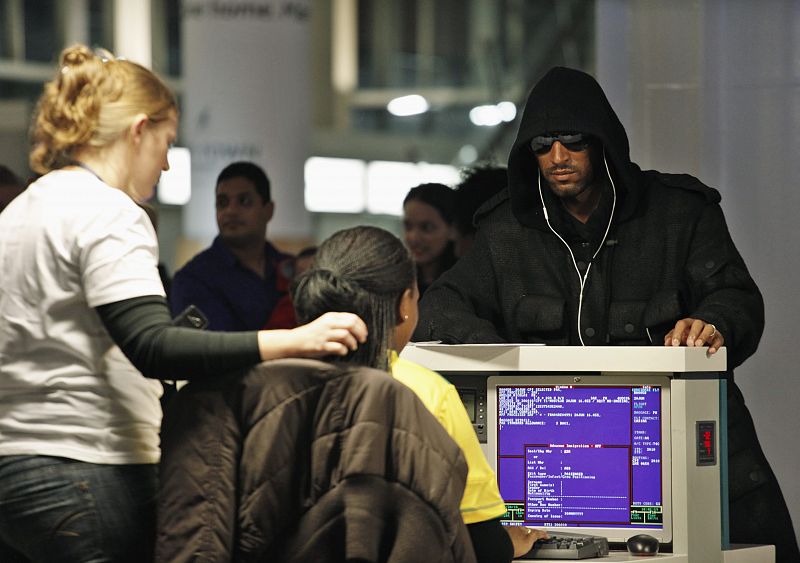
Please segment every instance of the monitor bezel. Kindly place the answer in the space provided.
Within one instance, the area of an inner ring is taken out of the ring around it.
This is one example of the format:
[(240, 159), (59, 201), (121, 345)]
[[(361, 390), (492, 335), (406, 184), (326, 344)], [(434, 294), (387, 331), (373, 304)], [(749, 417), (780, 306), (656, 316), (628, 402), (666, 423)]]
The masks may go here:
[(643, 527), (564, 527), (550, 526), (543, 528), (553, 533), (560, 531), (604, 536), (611, 542), (625, 542), (631, 537), (638, 534), (648, 534), (657, 538), (661, 544), (672, 543), (672, 466), (670, 377), (662, 375), (641, 374), (633, 375), (580, 375), (546, 374), (537, 373), (496, 376), (487, 377), (487, 448), (490, 465), (497, 476), (497, 387), (502, 385), (535, 386), (571, 385), (576, 386), (627, 386), (646, 385), (661, 387), (661, 443), (662, 451), (661, 466), (662, 482), (663, 524), (661, 528)]

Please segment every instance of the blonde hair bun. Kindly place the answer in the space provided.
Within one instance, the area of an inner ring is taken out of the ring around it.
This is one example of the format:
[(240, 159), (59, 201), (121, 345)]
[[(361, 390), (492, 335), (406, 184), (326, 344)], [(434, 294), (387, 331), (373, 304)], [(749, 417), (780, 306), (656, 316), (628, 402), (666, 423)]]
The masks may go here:
[(77, 66), (97, 58), (95, 54), (87, 46), (78, 44), (67, 48), (61, 53), (60, 62), (62, 69), (73, 66)]
[(166, 118), (170, 110), (176, 109), (175, 97), (166, 85), (151, 71), (133, 62), (115, 59), (108, 51), (93, 51), (84, 45), (73, 45), (63, 50), (59, 59), (59, 69), (54, 78), (46, 84), (38, 102), (31, 129), (32, 146), (29, 163), (34, 171), (43, 174), (72, 163), (74, 151), (87, 147), (102, 148), (118, 140), (137, 115), (143, 113), (155, 121)]

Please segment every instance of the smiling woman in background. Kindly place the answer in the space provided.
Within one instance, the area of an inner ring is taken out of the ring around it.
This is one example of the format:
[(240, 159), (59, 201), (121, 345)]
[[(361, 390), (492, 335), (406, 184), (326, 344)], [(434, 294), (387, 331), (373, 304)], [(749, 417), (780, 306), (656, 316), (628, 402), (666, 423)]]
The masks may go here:
[(176, 136), (178, 114), (174, 96), (159, 78), (140, 65), (75, 45), (63, 51), (55, 78), (47, 84), (38, 105), (32, 131), (31, 168), (42, 175), (0, 214), (0, 561), (94, 562), (145, 561), (152, 559), (160, 420), (160, 382), (142, 377), (181, 378), (210, 377), (276, 357), (345, 354), (366, 338), (366, 327), (355, 315), (332, 313), (298, 329), (220, 334), (172, 326), (157, 268), (158, 249), (153, 225), (137, 203), (151, 197), (162, 170), (168, 170), (167, 151)]
[(451, 229), (454, 215), (455, 195), (452, 189), (443, 184), (427, 183), (415, 187), (410, 190), (403, 202), (403, 230), (405, 244), (409, 249), (417, 267), (417, 282), (420, 294), (424, 294), (427, 287), (456, 262)]

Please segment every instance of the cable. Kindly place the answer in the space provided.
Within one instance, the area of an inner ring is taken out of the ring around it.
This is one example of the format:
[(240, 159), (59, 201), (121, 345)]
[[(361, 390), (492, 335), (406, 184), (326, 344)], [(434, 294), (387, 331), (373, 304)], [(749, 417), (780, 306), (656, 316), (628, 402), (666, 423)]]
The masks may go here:
[(581, 276), (573, 251), (569, 245), (558, 232), (554, 229), (549, 220), (549, 216), (543, 196), (541, 184), (541, 169), (537, 175), (538, 188), (544, 216), (546, 222), (549, 228), (558, 239), (564, 244), (568, 251), (572, 260), (573, 265), (578, 276), (580, 288), (578, 300), (577, 323), (577, 330), (581, 346), (586, 346), (585, 342), (583, 341), (581, 327), (582, 305), (584, 290), (593, 262), (603, 247), (610, 230), (615, 210), (617, 197), (616, 189), (607, 162), (605, 152), (605, 148), (603, 145), (603, 159), (606, 171), (612, 188), (613, 196), (611, 211), (606, 229), (600, 243), (591, 258), (585, 273)]

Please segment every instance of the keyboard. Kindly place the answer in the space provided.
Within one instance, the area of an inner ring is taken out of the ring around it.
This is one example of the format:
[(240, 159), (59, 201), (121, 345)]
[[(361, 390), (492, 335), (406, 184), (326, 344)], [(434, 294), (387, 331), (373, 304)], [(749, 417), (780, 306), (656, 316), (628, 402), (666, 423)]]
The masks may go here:
[(600, 557), (608, 555), (609, 549), (607, 538), (600, 536), (562, 532), (550, 533), (549, 539), (537, 541), (531, 551), (518, 559), (525, 559), (575, 560)]

